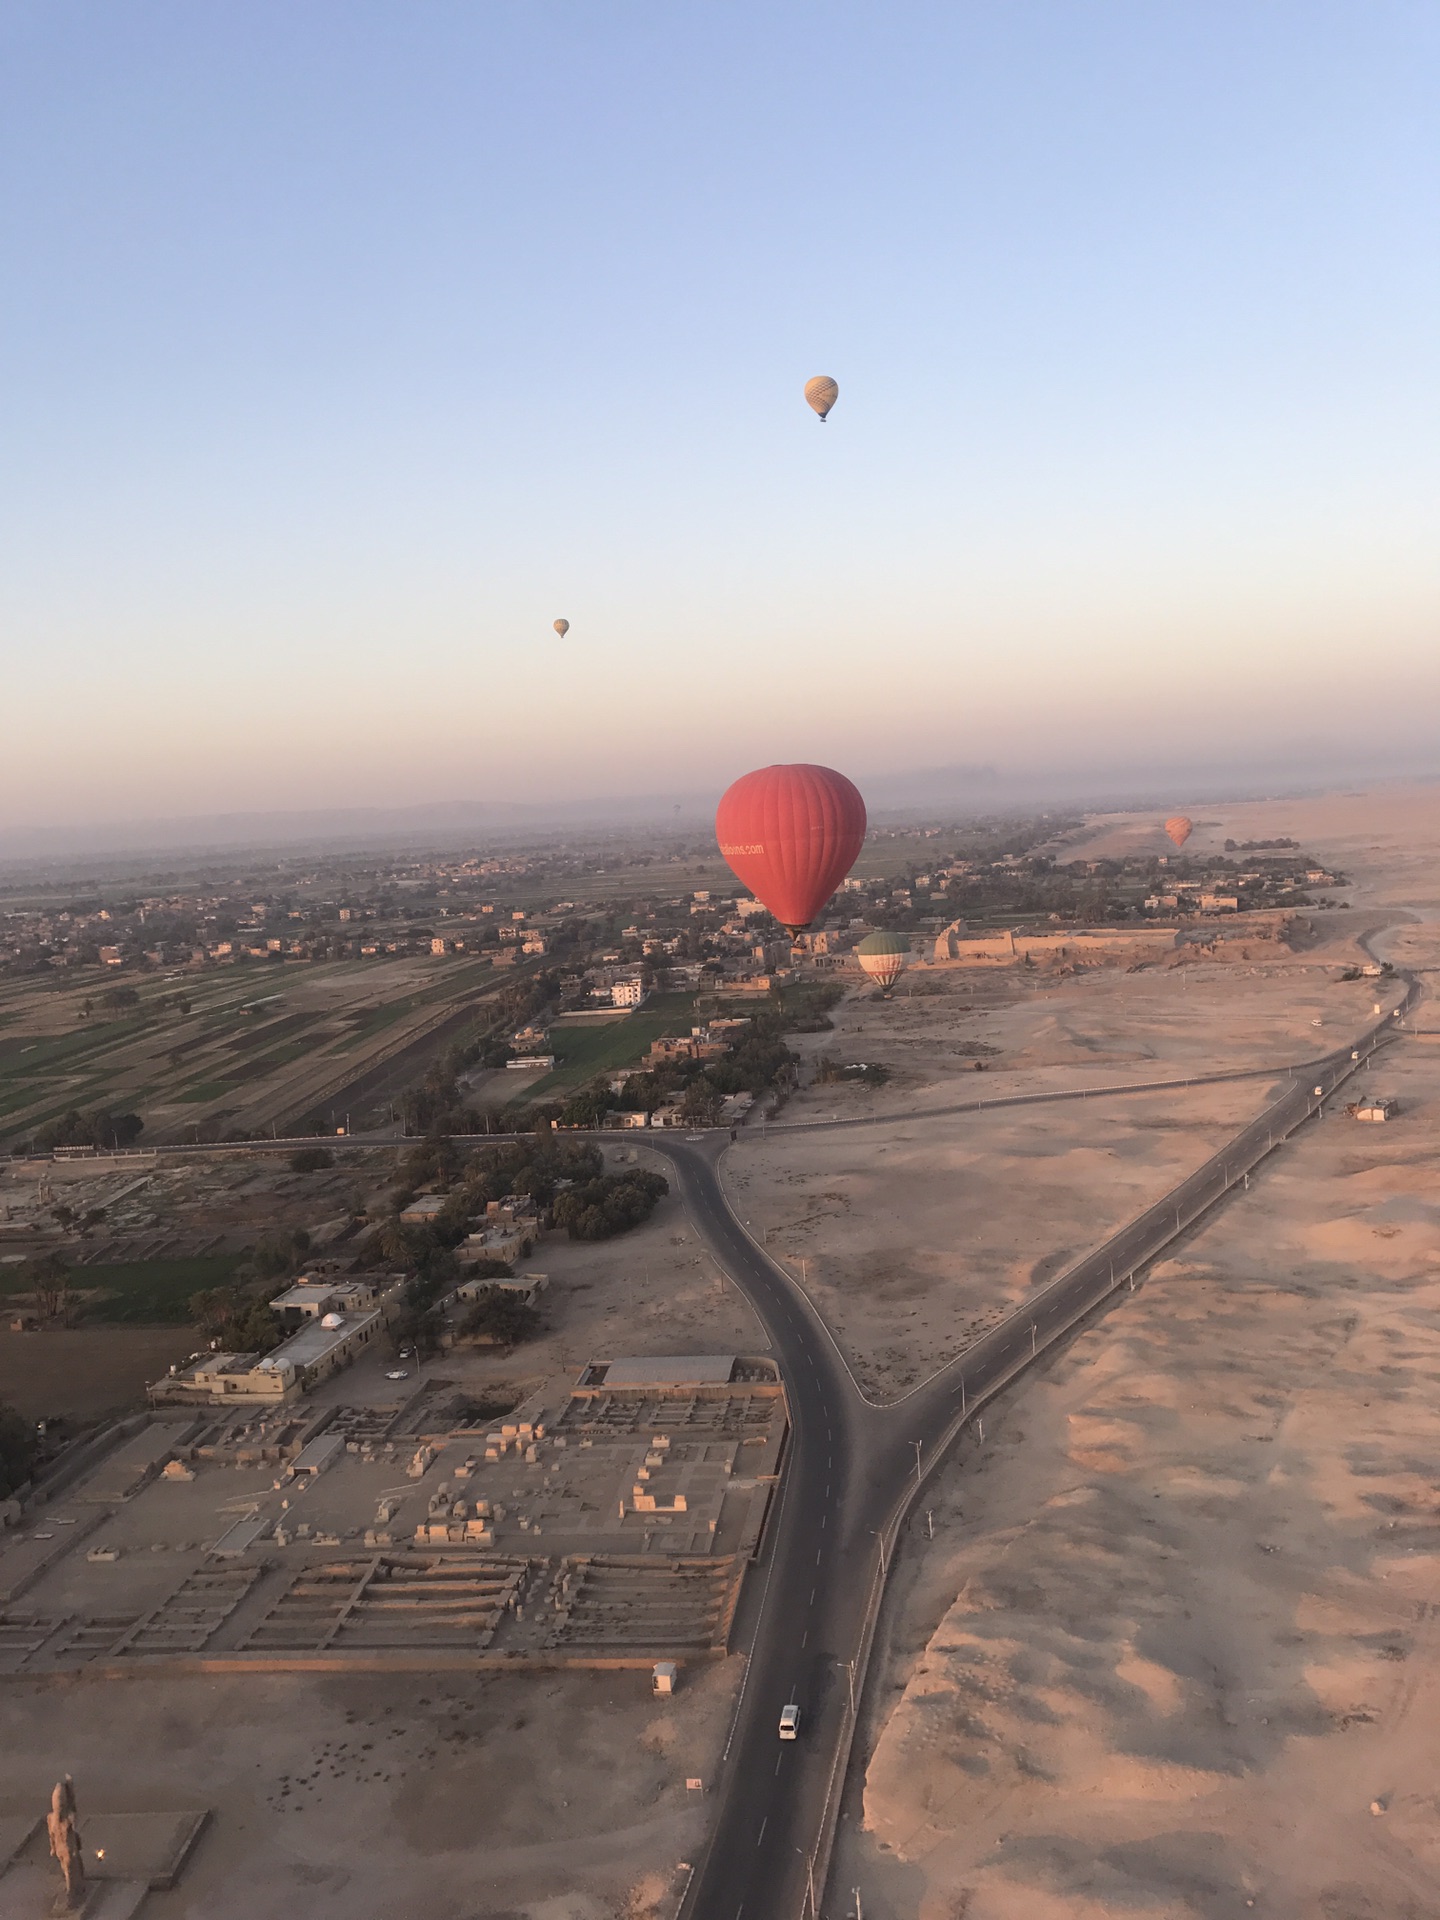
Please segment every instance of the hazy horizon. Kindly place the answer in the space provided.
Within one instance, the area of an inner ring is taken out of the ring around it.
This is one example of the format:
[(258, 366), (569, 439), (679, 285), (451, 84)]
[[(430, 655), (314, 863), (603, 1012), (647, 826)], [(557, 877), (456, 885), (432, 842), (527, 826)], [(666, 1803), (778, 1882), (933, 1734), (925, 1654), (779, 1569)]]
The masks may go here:
[[(605, 794), (545, 802), (459, 798), (408, 805), (259, 809), (0, 829), (0, 874), (48, 860), (138, 860), (176, 856), (233, 858), (245, 853), (523, 846), (541, 838), (627, 833), (662, 837), (666, 831), (711, 836), (718, 789)], [(1423, 787), (1440, 782), (1440, 769), (1336, 765), (1330, 778), (1317, 778), (1307, 762), (1297, 761), (1285, 767), (1234, 766), (1022, 771), (993, 767), (921, 768), (872, 774), (861, 781), (872, 825), (882, 826), (1054, 811), (1093, 813), (1169, 810), (1311, 795), (1351, 788)]]
[[(871, 8), (742, 5), (717, 15), (563, 3), (415, 15), (368, 4), (200, 12), (153, 0), (116, 12), (23, 0), (0, 13), (6, 404), (0, 620), (8, 637), (0, 845), (166, 819), (478, 802), (573, 807), (594, 795), (704, 793), (769, 760), (820, 760), (882, 782), (890, 770), (993, 764), (1004, 779), (1122, 785), (1134, 768), (1243, 767), (1246, 782), (1437, 766), (1436, 355), (1440, 165), (1431, 121), (1440, 21), (1401, 0), (1364, 7), (1224, 4)], [(822, 428), (800, 398), (807, 376), (836, 376), (840, 403)]]

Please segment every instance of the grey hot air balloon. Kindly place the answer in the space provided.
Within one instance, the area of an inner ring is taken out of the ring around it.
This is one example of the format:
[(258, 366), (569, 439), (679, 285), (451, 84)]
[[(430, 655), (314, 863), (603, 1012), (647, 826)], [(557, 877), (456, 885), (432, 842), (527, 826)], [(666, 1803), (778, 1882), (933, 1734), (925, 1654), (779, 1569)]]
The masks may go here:
[(558, 619), (553, 623), (554, 629), (559, 636), (563, 639), (568, 632), (570, 623), (568, 619)]
[(804, 391), (806, 401), (817, 414), (823, 424), (838, 398), (838, 385), (831, 376), (818, 375), (807, 381)]

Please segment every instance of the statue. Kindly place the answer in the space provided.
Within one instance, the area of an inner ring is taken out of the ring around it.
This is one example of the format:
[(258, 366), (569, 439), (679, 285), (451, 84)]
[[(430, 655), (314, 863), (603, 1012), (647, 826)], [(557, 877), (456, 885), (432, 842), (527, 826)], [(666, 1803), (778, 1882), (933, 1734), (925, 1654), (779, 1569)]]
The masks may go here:
[(83, 1907), (85, 1899), (85, 1878), (81, 1842), (77, 1827), (78, 1812), (72, 1776), (67, 1774), (54, 1788), (47, 1823), (50, 1852), (59, 1864), (65, 1880), (65, 1905), (70, 1911)]

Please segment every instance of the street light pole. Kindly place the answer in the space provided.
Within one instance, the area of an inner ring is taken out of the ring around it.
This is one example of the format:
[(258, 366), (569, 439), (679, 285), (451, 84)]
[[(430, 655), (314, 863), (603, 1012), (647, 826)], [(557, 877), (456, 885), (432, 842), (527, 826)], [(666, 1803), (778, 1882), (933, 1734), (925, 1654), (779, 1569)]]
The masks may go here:
[(916, 1460), (917, 1490), (922, 1483), (921, 1470), (921, 1458), (924, 1441), (916, 1440), (911, 1443), (915, 1450)]

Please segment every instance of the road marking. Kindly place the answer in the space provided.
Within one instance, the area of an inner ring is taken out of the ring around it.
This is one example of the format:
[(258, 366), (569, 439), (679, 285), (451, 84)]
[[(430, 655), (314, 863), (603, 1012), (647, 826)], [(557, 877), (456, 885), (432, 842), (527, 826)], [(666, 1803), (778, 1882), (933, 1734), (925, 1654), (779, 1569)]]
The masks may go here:
[(817, 1566), (820, 1562), (821, 1558), (821, 1550), (817, 1549), (816, 1562)]
[(757, 1847), (762, 1840), (768, 1823), (768, 1813), (763, 1820), (757, 1836)]
[(802, 1648), (808, 1643), (808, 1627), (805, 1633), (802, 1637)]
[(820, 1525), (822, 1531), (826, 1524), (826, 1516), (822, 1515)]
[(775, 1774), (778, 1775), (783, 1757), (783, 1753), (777, 1758), (777, 1762), (775, 1770)]
[(810, 1598), (810, 1605), (813, 1606), (818, 1588), (812, 1587), (812, 1592)]

